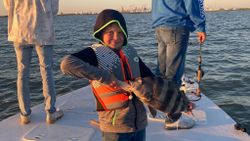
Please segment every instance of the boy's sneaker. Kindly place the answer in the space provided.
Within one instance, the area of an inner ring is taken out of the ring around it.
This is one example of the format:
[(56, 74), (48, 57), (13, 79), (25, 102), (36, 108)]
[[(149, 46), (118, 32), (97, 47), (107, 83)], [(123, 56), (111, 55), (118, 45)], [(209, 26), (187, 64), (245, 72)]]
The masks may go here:
[(165, 125), (165, 129), (171, 130), (180, 129), (188, 129), (192, 128), (195, 124), (195, 120), (190, 117), (186, 114), (182, 112), (182, 115), (181, 116), (176, 122), (172, 123), (166, 123)]
[(22, 125), (30, 123), (31, 119), (31, 115), (24, 115), (20, 114), (20, 122)]
[(62, 117), (64, 116), (62, 115), (64, 115), (62, 110), (57, 109), (54, 113), (51, 113), (47, 112), (46, 121), (48, 124), (52, 124)]

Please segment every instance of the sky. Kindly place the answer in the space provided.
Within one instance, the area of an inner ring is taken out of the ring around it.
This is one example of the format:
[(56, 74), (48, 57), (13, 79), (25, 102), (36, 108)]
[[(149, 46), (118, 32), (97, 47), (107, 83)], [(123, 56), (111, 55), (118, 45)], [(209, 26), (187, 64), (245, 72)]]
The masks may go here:
[[(89, 12), (99, 12), (102, 10), (107, 8), (120, 9), (123, 7), (127, 8), (137, 6), (137, 7), (141, 7), (143, 6), (149, 8), (151, 7), (151, 0), (59, 0), (60, 2), (60, 9), (59, 11), (64, 13)], [(250, 0), (205, 0), (205, 7), (208, 8), (250, 8)], [(6, 15), (6, 13), (5, 9), (3, 5), (3, 0), (0, 0), (0, 15)]]

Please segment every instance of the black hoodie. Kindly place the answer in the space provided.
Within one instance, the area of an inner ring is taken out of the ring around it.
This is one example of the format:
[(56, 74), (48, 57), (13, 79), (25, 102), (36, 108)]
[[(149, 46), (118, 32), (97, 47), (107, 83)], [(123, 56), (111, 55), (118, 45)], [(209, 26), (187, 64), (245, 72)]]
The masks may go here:
[(123, 32), (125, 38), (124, 39), (123, 46), (126, 46), (127, 44), (127, 42), (128, 34), (125, 20), (122, 14), (119, 12), (115, 10), (109, 9), (105, 9), (107, 10), (103, 10), (98, 16), (96, 20), (96, 22), (94, 26), (94, 31), (93, 36), (103, 44), (101, 34), (104, 28), (111, 24), (112, 23), (117, 23)]

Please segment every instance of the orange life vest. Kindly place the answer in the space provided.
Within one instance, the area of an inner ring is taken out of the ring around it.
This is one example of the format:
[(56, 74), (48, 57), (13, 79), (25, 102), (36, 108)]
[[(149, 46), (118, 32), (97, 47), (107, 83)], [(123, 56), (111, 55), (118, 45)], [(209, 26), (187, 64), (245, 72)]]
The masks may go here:
[[(97, 100), (104, 110), (112, 110), (116, 109), (123, 108), (127, 107), (130, 99), (132, 98), (132, 94), (123, 90), (120, 88), (115, 88), (108, 85), (102, 83), (98, 81), (91, 81), (92, 90)], [(103, 47), (99, 53), (99, 55), (103, 57), (101, 54), (108, 54), (109, 57), (112, 56), (110, 59), (112, 58), (114, 59), (118, 57), (119, 59), (119, 68), (116, 68), (119, 70), (119, 74), (117, 71), (118, 74), (114, 74), (115, 71), (112, 71), (117, 67), (112, 67), (113, 69), (111, 70), (114, 75), (119, 75), (120, 79), (118, 80), (127, 82), (129, 81), (126, 76), (127, 75), (129, 75), (129, 77), (131, 80), (135, 77), (132, 74), (132, 70), (131, 70), (129, 61), (127, 57), (128, 56), (125, 56), (122, 50), (119, 53), (120, 57), (107, 47)], [(124, 67), (126, 65), (127, 69), (127, 73)], [(105, 59), (103, 58), (98, 58), (98, 56), (97, 54), (97, 59)], [(103, 66), (104, 64), (99, 64), (99, 66)], [(105, 68), (110, 71), (108, 68), (104, 67), (102, 68), (104, 69)], [(112, 51), (108, 53), (104, 51)], [(107, 62), (109, 61), (105, 61), (103, 62)], [(134, 59), (132, 60), (137, 60), (135, 59)]]

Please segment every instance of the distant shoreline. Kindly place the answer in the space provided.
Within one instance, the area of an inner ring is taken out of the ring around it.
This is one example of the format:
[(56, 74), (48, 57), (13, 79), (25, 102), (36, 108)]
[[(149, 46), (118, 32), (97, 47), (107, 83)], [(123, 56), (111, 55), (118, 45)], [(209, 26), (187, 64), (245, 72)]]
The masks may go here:
[[(250, 8), (242, 8), (236, 9), (232, 8), (234, 9), (207, 9), (206, 12), (213, 12), (228, 11), (249, 11), (250, 9)], [(66, 16), (81, 15), (96, 15), (99, 13), (86, 12), (88, 13), (65, 13), (67, 14), (61, 13), (57, 15), (59, 16)], [(129, 12), (121, 12), (124, 14), (140, 14), (145, 13), (149, 13), (152, 11), (140, 12), (133, 12), (127, 11)], [(7, 17), (7, 15), (3, 15), (5, 16), (0, 16), (1, 17)]]
[[(98, 15), (98, 13), (68, 13), (66, 14), (58, 14), (58, 16), (66, 16), (79, 15)], [(122, 12), (122, 14), (138, 14), (147, 13), (151, 13), (149, 12)]]
[(207, 9), (204, 11), (209, 12), (225, 11), (246, 11), (250, 10), (250, 8), (235, 8), (225, 9), (221, 8), (219, 9)]
[[(243, 8), (235, 9), (231, 8), (233, 9), (207, 9), (206, 12), (213, 12), (228, 11), (250, 11), (250, 8)], [(58, 16), (65, 16), (80, 15), (96, 15), (99, 13), (68, 13), (66, 14), (58, 14)], [(149, 13), (152, 11), (140, 12), (132, 12), (128, 11), (126, 12), (121, 12), (124, 14), (140, 14), (145, 13)]]

